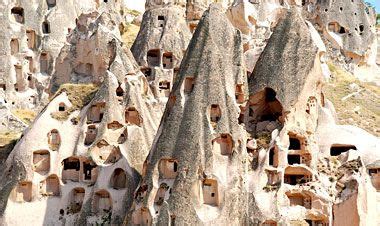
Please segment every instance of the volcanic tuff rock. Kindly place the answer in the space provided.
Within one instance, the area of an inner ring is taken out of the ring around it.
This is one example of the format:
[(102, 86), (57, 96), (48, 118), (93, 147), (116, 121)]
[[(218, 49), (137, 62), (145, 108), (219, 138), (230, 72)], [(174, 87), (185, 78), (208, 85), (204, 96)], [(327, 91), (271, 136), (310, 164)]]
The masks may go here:
[[(350, 109), (360, 98), (344, 97), (341, 105), (330, 102), (341, 98), (338, 90), (345, 88), (331, 77), (338, 76), (330, 61), (338, 63), (356, 73), (369, 67), (375, 72), (376, 40), (371, 38), (374, 30), (373, 12), (360, 0), (349, 2), (338, 1), (264, 0), (224, 0), (209, 6), (215, 0), (149, 0), (137, 4), (135, 10), (146, 4), (144, 17), (134, 10), (124, 8), (121, 0), (89, 0), (79, 1), (48, 0), (37, 2), (0, 3), (4, 13), (0, 25), (6, 32), (0, 35), (4, 64), (0, 65), (0, 94), (7, 102), (0, 100), (2, 118), (0, 132), (10, 127), (11, 131), (0, 134), (0, 225), (51, 225), (55, 224), (76, 225), (211, 225), (377, 225), (380, 219), (376, 211), (380, 206), (380, 143), (379, 139), (354, 126), (337, 124), (337, 116), (362, 110)], [(343, 83), (349, 83), (348, 90), (366, 90), (375, 95), (359, 106), (376, 110), (376, 85), (352, 82), (351, 77)], [(28, 109), (33, 112), (43, 109), (18, 142), (14, 136), (26, 126)], [(130, 52), (129, 49), (140, 25), (140, 30)], [(339, 109), (343, 104), (347, 111)], [(373, 76), (364, 76), (371, 81)], [(373, 100), (370, 106), (363, 106)]]
[[(105, 40), (95, 46), (92, 41), (85, 42), (72, 36), (72, 43), (85, 43), (90, 45), (89, 49), (105, 50), (107, 54), (98, 54), (104, 57), (97, 60), (94, 65), (106, 65), (101, 76), (104, 80), (99, 87), (87, 84), (64, 84), (52, 100), (37, 118), (18, 143), (2, 168), (0, 188), (1, 194), (1, 221), (6, 224), (19, 225), (27, 219), (33, 225), (54, 224), (58, 221), (69, 225), (80, 224), (111, 223), (120, 224), (124, 217), (125, 211), (132, 203), (128, 197), (132, 197), (140, 176), (143, 164), (157, 128), (160, 113), (160, 107), (150, 91), (144, 75), (140, 72), (132, 69), (138, 67), (130, 51), (122, 47), (116, 36), (102, 32), (103, 27), (113, 23), (108, 14), (91, 14), (80, 17), (89, 24), (78, 23), (77, 32), (82, 29), (88, 31), (92, 28), (91, 32), (93, 40)], [(81, 54), (73, 54), (74, 48), (67, 54), (76, 55), (80, 60)], [(19, 202), (31, 202), (27, 206)]]
[[(277, 91), (277, 97), (283, 105), (285, 109), (289, 109), (297, 99), (305, 84), (308, 74), (312, 69), (317, 51), (317, 47), (313, 43), (308, 27), (303, 21), (301, 17), (294, 13), (289, 15), (288, 12), (287, 19), (280, 22), (276, 27), (268, 42), (267, 46), (257, 62), (250, 79), (250, 92), (254, 93), (266, 87), (270, 87)], [(267, 63), (270, 61), (277, 62), (273, 65)]]
[[(339, 225), (343, 225), (349, 222), (372, 224), (376, 222), (374, 205), (375, 194), (367, 178), (366, 169), (362, 166), (368, 162), (369, 151), (373, 153), (379, 144), (379, 140), (358, 129), (350, 129), (346, 126), (332, 126), (334, 120), (330, 111), (326, 107), (324, 96), (321, 90), (323, 83), (322, 71), (320, 57), (324, 50), (319, 47), (317, 39), (313, 38), (314, 30), (304, 22), (297, 10), (293, 8), (286, 14), (285, 18), (280, 20), (266, 46), (249, 79), (250, 97), (249, 108), (246, 112), (245, 121), (247, 130), (251, 131), (252, 137), (259, 141), (264, 134), (269, 132), (268, 149), (251, 150), (251, 160), (252, 166), (248, 173), (248, 183), (250, 191), (255, 194), (251, 197), (254, 211), (250, 211), (251, 217), (256, 222), (269, 221), (290, 224), (297, 222), (306, 222), (314, 224), (326, 224), (330, 222)], [(334, 176), (326, 171), (326, 167), (337, 167), (350, 165), (343, 170), (345, 176), (339, 175)], [(263, 124), (269, 125), (275, 121), (280, 126), (263, 128)], [(351, 217), (346, 217), (337, 211), (349, 211)], [(368, 146), (364, 146), (360, 137), (367, 137)], [(337, 128), (335, 133), (343, 136), (331, 136), (331, 128)], [(356, 210), (347, 210), (349, 204), (357, 206)], [(355, 132), (355, 135), (349, 136), (342, 131)], [(346, 183), (354, 183), (356, 186), (344, 187)], [(361, 214), (361, 208), (369, 210), (366, 214)], [(298, 199), (302, 199), (303, 205), (296, 204)], [(338, 155), (350, 149), (356, 149), (344, 154)], [(355, 162), (356, 166), (350, 166), (351, 161)], [(365, 190), (366, 195), (357, 195)], [(354, 176), (356, 171), (361, 176)], [(329, 114), (328, 121), (325, 114)]]
[[(18, 108), (41, 109), (40, 103), (46, 104), (48, 95), (45, 91), (47, 86), (49, 86), (50, 76), (54, 70), (54, 61), (65, 42), (66, 36), (75, 26), (75, 18), (85, 11), (107, 11), (109, 4), (101, 3), (88, 0), (78, 3), (72, 0), (66, 1), (59, 0), (35, 1), (26, 1), (22, 0), (15, 2), (3, 1), (0, 6), (2, 12), (0, 26), (2, 32), (0, 36), (0, 60), (0, 85), (2, 89), (1, 96), (5, 101), (10, 109)], [(116, 10), (121, 7), (119, 3), (111, 3), (113, 8)]]
[[(182, 224), (199, 224), (203, 223), (230, 224), (238, 224), (243, 222), (245, 213), (246, 199), (244, 173), (245, 175), (245, 133), (243, 127), (238, 124), (239, 106), (235, 93), (244, 102), (246, 91), (246, 78), (244, 73), (240, 32), (233, 28), (227, 19), (219, 5), (211, 5), (209, 9), (205, 12), (191, 40), (169, 99), (159, 130), (152, 148), (144, 166), (144, 175), (135, 196), (134, 204), (130, 214), (126, 220), (128, 224), (145, 224), (145, 221), (163, 224), (175, 223)], [(231, 210), (234, 214), (230, 216)]]
[[(74, 83), (94, 83), (99, 84), (102, 82), (108, 68), (113, 62), (116, 50), (121, 51), (116, 45), (121, 45), (117, 21), (121, 19), (110, 14), (93, 12), (89, 14), (82, 14), (77, 20), (77, 26), (67, 37), (67, 44), (62, 49), (56, 61), (55, 72), (52, 76), (51, 89), (53, 93), (57, 91), (60, 85), (71, 82)], [(120, 63), (126, 65), (127, 74), (135, 73), (138, 69), (137, 65), (127, 61), (125, 62), (120, 59)], [(124, 76), (119, 73), (115, 73), (120, 79)], [(119, 54), (120, 58), (123, 55)]]
[[(375, 28), (374, 23), (375, 13), (373, 8), (369, 8), (363, 1), (352, 1), (347, 4), (347, 2), (342, 0), (338, 0), (336, 1), (321, 1), (316, 4), (313, 9), (317, 11), (314, 15), (318, 15), (316, 22), (321, 28), (325, 36), (335, 45), (339, 46), (347, 57), (356, 58), (359, 56), (363, 57), (368, 50), (368, 45), (373, 43), (375, 40), (375, 33), (374, 35)], [(310, 8), (313, 8), (309, 4), (304, 4)]]
[(184, 9), (177, 7), (165, 7), (155, 9), (147, 10), (144, 14), (140, 30), (132, 47), (131, 50), (145, 75), (156, 98), (161, 99), (162, 104), (165, 105), (175, 78), (184, 53), (191, 37), (191, 34), (184, 18)]
[(131, 49), (132, 52), (138, 63), (143, 67), (149, 67), (146, 53), (153, 49), (158, 49), (172, 53), (174, 58), (173, 64), (173, 68), (178, 68), (182, 58), (183, 54), (186, 49), (191, 36), (189, 29), (184, 19), (184, 12), (181, 8), (175, 7), (167, 7), (163, 8), (148, 10), (144, 13), (140, 31)]
[(349, 71), (362, 81), (366, 81), (375, 82), (379, 85), (380, 79), (380, 71), (376, 63), (376, 51), (377, 46), (376, 35), (376, 13), (373, 7), (369, 6), (363, 1), (334, 1), (328, 0), (326, 1), (305, 1), (303, 5), (303, 11), (305, 15), (314, 25), (320, 33), (329, 49), (326, 56), (329, 60), (334, 62)]
[(169, 6), (170, 7), (175, 5), (183, 7), (187, 6), (186, 5), (187, 0), (146, 0), (145, 3), (145, 9), (148, 10), (149, 10), (153, 8), (158, 8), (165, 7)]

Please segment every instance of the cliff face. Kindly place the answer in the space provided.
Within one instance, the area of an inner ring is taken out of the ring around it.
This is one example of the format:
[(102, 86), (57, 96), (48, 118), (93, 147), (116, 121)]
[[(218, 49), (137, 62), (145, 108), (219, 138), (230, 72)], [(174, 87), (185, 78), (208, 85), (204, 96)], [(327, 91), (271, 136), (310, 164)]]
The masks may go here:
[[(376, 53), (372, 11), (361, 2), (281, 0), (224, 0), (212, 5), (213, 0), (146, 0), (144, 14), (125, 8), (119, 0), (76, 1), (48, 0), (40, 3), (22, 1), (8, 4), (0, 3), (5, 12), (0, 25), (5, 31), (0, 37), (0, 51), (3, 55), (0, 76), (4, 81), (0, 86), (0, 116), (0, 180), (0, 225), (57, 225), (273, 225), (377, 225), (380, 187), (380, 139), (352, 125), (341, 125), (335, 120), (342, 115), (362, 119), (368, 131), (376, 131), (377, 114), (366, 122), (360, 111), (377, 111), (377, 85), (360, 83), (348, 75), (344, 79), (345, 87), (340, 84), (331, 60), (347, 67), (378, 69), (373, 65)], [(131, 24), (140, 30), (134, 42), (130, 38), (138, 32), (129, 34)], [(42, 109), (32, 123), (26, 109), (37, 112)], [(340, 100), (337, 110), (327, 96)], [(19, 141), (12, 136), (26, 127)]]
[(172, 6), (174, 7), (166, 7), (147, 10), (144, 14), (142, 19), (141, 28), (131, 49), (142, 71), (145, 75), (148, 81), (153, 93), (163, 106), (165, 105), (171, 89), (178, 73), (178, 69), (191, 36), (191, 34), (184, 18), (184, 9)]
[(319, 1), (316, 5), (319, 17), (318, 19), (318, 23), (322, 28), (324, 33), (329, 40), (331, 42), (338, 46), (343, 50), (345, 55), (352, 58), (356, 58), (359, 56), (363, 57), (368, 50), (368, 45), (374, 42), (375, 36), (375, 14), (374, 9), (367, 6), (364, 2), (358, 1), (351, 2), (348, 4), (344, 1)]
[[(150, 90), (144, 75), (138, 70), (132, 70), (138, 67), (130, 51), (124, 48), (116, 36), (104, 31), (106, 25), (113, 23), (109, 14), (90, 14), (79, 17), (82, 22), (87, 20), (88, 24), (79, 23), (70, 39), (73, 44), (88, 46), (80, 50), (96, 50), (94, 55), (77, 53), (79, 48), (63, 49), (65, 56), (73, 62), (86, 62), (86, 59), (92, 60), (94, 67), (104, 67), (104, 71), (98, 76), (102, 78), (101, 85), (87, 84), (98, 80), (91, 79), (85, 83), (76, 79), (78, 75), (72, 73), (68, 74), (71, 83), (75, 82), (83, 84), (62, 84), (57, 93), (24, 134), (2, 167), (0, 188), (1, 192), (1, 212), (3, 224), (18, 225), (28, 219), (34, 225), (63, 223), (71, 225), (78, 224), (120, 224), (132, 201), (127, 197), (132, 197), (140, 176), (143, 164), (157, 128), (160, 113), (160, 109)], [(91, 32), (91, 40), (82, 37)], [(93, 42), (93, 40), (102, 40), (102, 42)], [(27, 201), (29, 205), (22, 204)]]
[[(255, 93), (267, 87), (274, 89), (277, 93), (277, 97), (285, 109), (289, 109), (294, 104), (301, 92), (306, 82), (308, 74), (312, 70), (317, 51), (317, 47), (313, 42), (310, 32), (306, 24), (300, 16), (293, 12), (286, 15), (287, 20), (281, 20), (274, 30), (268, 42), (266, 47), (257, 62), (250, 79), (250, 92)], [(267, 62), (276, 62), (276, 64), (270, 64)]]
[[(125, 220), (130, 224), (144, 223), (146, 219), (150, 222), (189, 224), (221, 224), (225, 223), (238, 224), (243, 222), (245, 213), (244, 208), (247, 204), (244, 181), (245, 167), (244, 160), (246, 155), (245, 148), (245, 133), (243, 128), (238, 122), (240, 101), (244, 102), (247, 82), (242, 65), (242, 53), (240, 33), (232, 27), (218, 5), (211, 5), (209, 9), (205, 12), (196, 30), (182, 62), (178, 77), (172, 91), (155, 141), (145, 164), (145, 173), (136, 193), (133, 207), (129, 217)], [(234, 216), (229, 215), (234, 211)]]
[[(249, 109), (245, 115), (246, 128), (254, 139), (246, 144), (250, 149), (250, 161), (252, 165), (248, 169), (248, 180), (250, 195), (250, 207), (256, 211), (251, 211), (251, 218), (258, 222), (273, 222), (291, 224), (304, 222), (310, 224), (326, 224), (332, 222), (337, 225), (344, 224), (347, 220), (358, 223), (375, 223), (367, 216), (373, 216), (375, 209), (371, 199), (376, 195), (368, 182), (365, 165), (368, 164), (368, 150), (377, 156), (375, 149), (379, 144), (377, 138), (369, 136), (365, 139), (368, 144), (365, 148), (360, 137), (368, 135), (363, 130), (334, 125), (333, 112), (328, 107), (321, 89), (324, 82), (323, 77), (320, 57), (324, 50), (320, 48), (314, 36), (314, 30), (304, 22), (299, 12), (294, 8), (284, 15), (274, 30), (249, 79), (250, 89)], [(266, 141), (267, 148), (255, 150), (250, 144), (255, 144), (263, 147), (263, 138), (269, 132), (269, 136)], [(332, 168), (338, 168), (345, 173), (334, 174)], [(350, 217), (345, 218), (339, 211), (347, 211)], [(371, 210), (366, 214), (361, 214), (361, 208)], [(350, 202), (356, 209), (345, 209)], [(353, 172), (357, 172), (360, 176), (356, 177)], [(333, 136), (328, 130), (335, 131)], [(351, 187), (347, 184), (356, 184)]]
[(1, 97), (9, 109), (33, 109), (40, 110), (42, 105), (48, 101), (48, 92), (46, 92), (46, 88), (49, 84), (51, 76), (54, 72), (54, 62), (58, 55), (66, 40), (66, 35), (70, 34), (72, 29), (76, 26), (75, 20), (82, 12), (98, 10), (99, 11), (107, 11), (110, 4), (116, 10), (120, 8), (120, 4), (114, 3), (107, 4), (93, 1), (86, 1), (79, 3), (72, 0), (68, 1), (54, 0), (33, 2), (35, 1), (22, 1), (12, 3), (2, 2), (0, 6), (2, 12), (0, 26), (3, 32), (0, 37), (1, 43), (0, 79), (1, 93)]

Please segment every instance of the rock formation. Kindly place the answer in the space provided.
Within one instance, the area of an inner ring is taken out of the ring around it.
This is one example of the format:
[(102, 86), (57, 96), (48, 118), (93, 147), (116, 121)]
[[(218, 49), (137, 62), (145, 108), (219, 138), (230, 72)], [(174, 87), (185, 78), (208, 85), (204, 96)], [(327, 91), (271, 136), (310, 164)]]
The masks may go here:
[[(144, 75), (139, 70), (130, 51), (124, 48), (117, 37), (108, 32), (104, 33), (105, 26), (113, 23), (108, 13), (82, 15), (79, 21), (87, 21), (88, 25), (79, 22), (70, 38), (81, 50), (95, 50), (82, 55), (76, 52), (79, 48), (62, 48), (60, 55), (71, 56), (69, 65), (76, 69), (75, 62), (90, 62), (102, 69), (96, 74), (84, 75), (70, 71), (71, 67), (64, 67), (72, 73), (59, 74), (59, 81), (53, 74), (52, 87), (60, 85), (58, 92), (19, 141), (5, 163), (1, 167), (2, 171), (0, 189), (2, 194), (0, 199), (2, 220), (5, 224), (18, 225), (30, 218), (29, 222), (36, 225), (61, 223), (70, 225), (79, 224), (120, 224), (123, 220), (126, 209), (131, 205), (132, 197), (140, 176), (143, 164), (157, 128), (160, 112), (159, 105), (151, 93)], [(66, 85), (65, 82), (84, 83), (81, 79), (93, 75), (87, 82), (94, 82), (95, 85), (88, 84)], [(103, 78), (97, 87), (98, 78)], [(104, 42), (93, 42), (100, 39)], [(58, 71), (62, 68), (57, 66)]]
[(351, 72), (362, 81), (374, 81), (379, 84), (380, 78), (380, 71), (376, 64), (377, 41), (376, 40), (376, 14), (374, 8), (372, 8), (363, 1), (352, 1), (348, 3), (345, 1), (322, 1), (318, 2), (308, 1), (304, 1), (302, 5), (304, 10), (305, 16), (310, 19), (326, 41), (325, 42), (330, 49), (327, 55), (330, 59), (334, 61)]
[[(376, 64), (377, 41), (375, 34), (374, 11), (361, 1), (245, 0), (148, 0), (137, 3), (130, 10), (119, 0), (51, 0), (35, 1), (0, 2), (3, 32), (0, 36), (0, 124), (0, 225), (100, 225), (321, 225), (379, 225), (380, 193), (380, 144), (378, 127), (378, 68)], [(358, 124), (372, 134), (354, 126), (341, 124), (341, 115), (353, 118), (342, 121), (364, 120)], [(373, 111), (368, 120), (359, 111)], [(362, 80), (375, 83), (359, 82), (350, 72)], [(145, 5), (144, 14), (138, 12)]]
[[(1, 49), (0, 86), (3, 90), (2, 97), (9, 108), (33, 108), (38, 107), (41, 101), (46, 103), (48, 96), (44, 89), (49, 85), (50, 76), (54, 73), (54, 62), (61, 48), (65, 42), (66, 37), (75, 26), (75, 19), (81, 12), (97, 10), (102, 11), (108, 9), (108, 4), (91, 1), (85, 3), (79, 4), (72, 0), (66, 1), (47, 0), (38, 2), (20, 1), (10, 4), (4, 2), (0, 4), (3, 12), (0, 26), (4, 32), (1, 35)], [(120, 4), (114, 3), (110, 3), (116, 9)]]
[[(177, 79), (170, 96), (164, 115), (153, 146), (144, 166), (144, 176), (136, 192), (132, 211), (126, 220), (128, 224), (144, 224), (154, 222), (160, 224), (190, 224), (213, 223), (220, 224), (229, 222), (233, 224), (240, 224), (245, 214), (244, 208), (247, 204), (245, 197), (245, 149), (245, 132), (242, 126), (238, 124), (239, 110), (239, 104), (245, 101), (247, 82), (244, 70), (242, 66), (242, 50), (240, 33), (229, 23), (220, 6), (216, 5), (211, 5), (202, 18), (195, 32), (185, 56)], [(230, 216), (230, 211), (234, 211), (234, 217)], [(223, 45), (223, 49), (218, 48)]]
[(135, 57), (141, 68), (141, 70), (145, 75), (156, 98), (161, 99), (162, 104), (166, 104), (167, 99), (176, 76), (184, 53), (191, 37), (191, 34), (185, 20), (184, 9), (172, 6), (174, 7), (155, 8), (148, 10), (144, 13), (141, 25), (141, 28), (131, 49)]
[[(374, 223), (373, 218), (376, 210), (370, 207), (375, 194), (369, 185), (365, 168), (363, 166), (367, 160), (367, 150), (375, 151), (379, 143), (377, 138), (367, 138), (368, 146), (359, 148), (353, 145), (360, 143), (360, 136), (372, 136), (359, 130), (348, 130), (354, 135), (347, 137), (341, 133), (342, 137), (331, 136), (330, 133), (333, 122), (327, 120), (325, 114), (331, 114), (326, 107), (324, 96), (321, 90), (323, 83), (322, 71), (318, 46), (312, 38), (312, 32), (296, 10), (292, 9), (279, 23), (275, 28), (249, 79), (250, 97), (249, 108), (246, 112), (247, 129), (256, 140), (256, 147), (252, 145), (250, 162), (252, 167), (248, 177), (248, 186), (253, 194), (252, 201), (257, 209), (251, 212), (254, 222), (273, 222), (290, 224), (305, 223), (311, 225), (326, 224), (344, 225), (348, 222), (355, 222), (369, 225)], [(344, 172), (338, 175), (334, 175), (327, 171), (329, 167), (335, 167)], [(340, 207), (340, 211), (349, 211), (349, 215), (355, 219), (346, 218), (344, 214), (336, 213)], [(357, 208), (348, 210), (346, 200), (350, 200)], [(261, 149), (263, 137), (267, 137), (267, 149)], [(355, 152), (351, 158), (344, 157), (349, 149), (355, 149), (348, 153)], [(366, 195), (357, 196), (361, 189), (366, 189)], [(365, 209), (369, 210), (364, 216), (360, 213)], [(362, 176), (357, 178), (353, 172), (358, 172)], [(345, 184), (356, 184), (349, 187)]]

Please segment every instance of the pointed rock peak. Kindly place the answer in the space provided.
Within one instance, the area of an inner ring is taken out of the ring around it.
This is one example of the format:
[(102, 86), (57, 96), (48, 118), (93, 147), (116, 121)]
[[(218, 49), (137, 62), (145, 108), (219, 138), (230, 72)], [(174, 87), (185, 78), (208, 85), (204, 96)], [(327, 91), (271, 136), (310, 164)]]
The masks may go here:
[(106, 77), (107, 70), (115, 74), (120, 82), (123, 80), (125, 75), (134, 74), (138, 71), (138, 66), (130, 51), (123, 46), (119, 36), (119, 31), (116, 26), (117, 20), (112, 15), (105, 13), (100, 14), (95, 12), (88, 14), (82, 14), (77, 21), (77, 26), (67, 39), (68, 43), (65, 44), (61, 50), (55, 64), (55, 71), (52, 77), (50, 89), (53, 94), (59, 87), (59, 86), (66, 83), (94, 83), (100, 85)]
[(242, 68), (242, 57), (241, 36), (240, 32), (233, 27), (225, 15), (225, 11), (220, 4), (212, 4), (208, 10), (203, 15), (191, 40), (187, 51), (184, 57), (179, 77), (183, 77), (180, 80), (184, 79), (183, 76), (195, 76), (193, 77), (204, 76), (209, 77), (214, 76), (218, 77), (223, 76), (227, 69), (231, 71), (229, 73), (236, 75), (241, 72)]
[[(245, 101), (247, 81), (242, 64), (243, 49), (242, 49), (240, 33), (231, 25), (220, 5), (212, 5), (204, 14), (185, 56), (180, 68), (179, 77), (170, 95), (168, 104), (149, 156), (144, 167), (144, 177), (136, 194), (132, 212), (137, 225), (142, 215), (153, 217), (165, 224), (171, 221), (167, 213), (168, 208), (178, 224), (188, 223), (196, 225), (214, 220), (215, 224), (223, 224), (229, 209), (236, 205), (244, 205), (243, 192), (236, 188), (243, 185), (240, 179), (245, 173), (244, 163), (240, 159), (246, 155), (245, 148), (246, 133), (238, 121), (241, 103)], [(221, 199), (226, 196), (235, 196), (239, 203)], [(199, 188), (204, 195), (194, 194), (193, 188)], [(168, 190), (171, 202), (164, 202), (169, 198), (164, 195)], [(213, 211), (212, 216), (207, 217), (211, 207)], [(154, 201), (149, 197), (155, 197)], [(186, 221), (191, 218), (191, 222)]]
[(303, 88), (306, 81), (310, 73), (315, 66), (315, 60), (318, 50), (313, 41), (312, 37), (305, 21), (297, 10), (293, 8), (288, 11), (279, 22), (274, 31), (258, 61), (249, 79), (249, 89), (251, 96), (267, 88), (274, 90), (276, 98), (281, 102), (285, 110), (290, 108), (294, 104)]
[(188, 43), (191, 38), (191, 33), (184, 17), (184, 10), (177, 7), (166, 7), (147, 10), (144, 14), (139, 32), (131, 48), (131, 50), (140, 66), (146, 68), (158, 68), (169, 69), (178, 68), (181, 62), (183, 56), (183, 52), (186, 50)]

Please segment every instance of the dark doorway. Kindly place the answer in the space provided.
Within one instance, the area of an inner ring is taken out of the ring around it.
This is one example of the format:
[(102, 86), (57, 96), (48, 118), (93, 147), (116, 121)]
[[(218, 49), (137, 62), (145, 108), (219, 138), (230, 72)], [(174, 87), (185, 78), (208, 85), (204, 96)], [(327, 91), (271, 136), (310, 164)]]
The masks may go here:
[(289, 143), (289, 148), (287, 149), (292, 150), (301, 150), (301, 144), (299, 140), (300, 139), (290, 137), (289, 139), (290, 145)]
[(300, 155), (288, 155), (288, 164), (290, 165), (297, 164), (301, 164), (301, 159)]
[(354, 145), (332, 145), (330, 149), (330, 155), (333, 156), (337, 156), (352, 149), (354, 150), (358, 150), (357, 149)]

